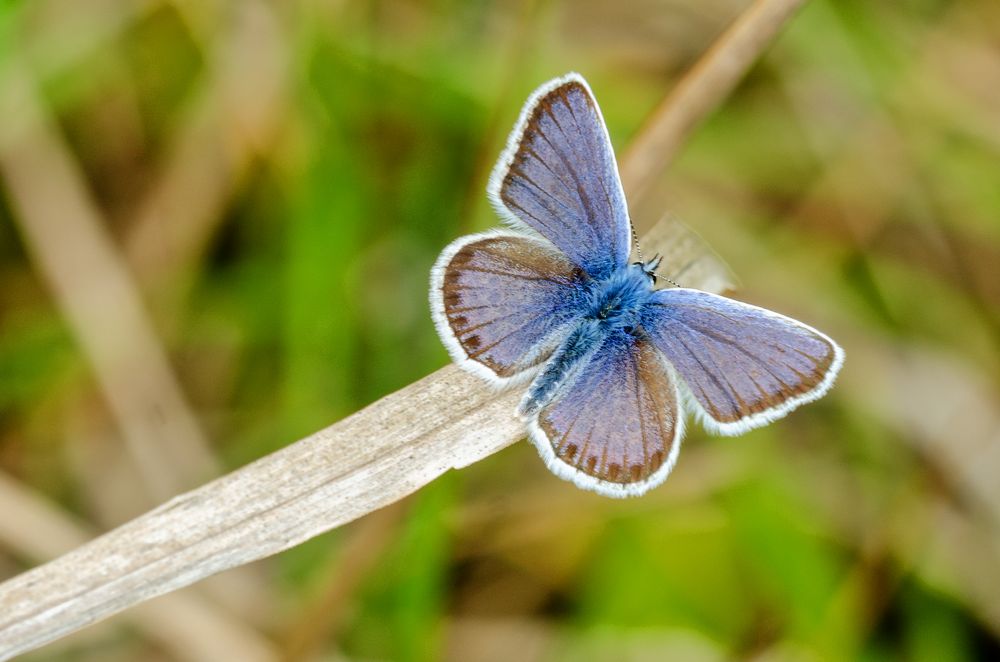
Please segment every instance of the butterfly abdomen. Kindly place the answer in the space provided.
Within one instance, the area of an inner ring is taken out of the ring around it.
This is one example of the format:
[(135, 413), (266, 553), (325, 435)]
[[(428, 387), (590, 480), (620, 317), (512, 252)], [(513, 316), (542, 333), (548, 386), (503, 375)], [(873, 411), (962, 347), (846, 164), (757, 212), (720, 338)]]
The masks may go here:
[(519, 413), (524, 416), (531, 416), (549, 402), (560, 386), (572, 377), (575, 368), (586, 363), (586, 359), (598, 348), (606, 337), (608, 331), (594, 320), (583, 320), (550, 357), (541, 373), (534, 379), (519, 407)]
[(642, 333), (640, 323), (642, 314), (653, 291), (651, 278), (639, 267), (629, 266), (613, 272), (607, 279), (588, 282), (582, 297), (583, 318), (578, 326), (555, 351), (540, 374), (533, 381), (519, 408), (519, 412), (524, 416), (531, 416), (551, 401), (561, 386), (567, 383), (573, 377), (575, 369), (585, 364), (592, 353), (611, 336), (635, 337)]

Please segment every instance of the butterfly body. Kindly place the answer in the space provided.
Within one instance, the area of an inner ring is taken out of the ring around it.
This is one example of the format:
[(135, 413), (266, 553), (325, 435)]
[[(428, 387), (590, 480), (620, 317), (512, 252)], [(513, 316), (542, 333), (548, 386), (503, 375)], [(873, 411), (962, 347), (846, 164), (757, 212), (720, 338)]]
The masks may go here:
[(843, 350), (824, 334), (791, 318), (724, 297), (681, 287), (656, 288), (657, 259), (630, 265), (630, 221), (610, 142), (594, 96), (581, 76), (571, 74), (542, 85), (528, 101), (491, 178), (488, 193), (499, 214), (513, 229), (462, 237), (445, 248), (431, 272), (431, 309), (441, 338), (458, 365), (501, 387), (530, 382), (518, 408), (532, 441), (551, 471), (583, 488), (614, 497), (640, 495), (663, 481), (673, 466), (680, 447), (687, 409), (712, 432), (735, 435), (771, 422), (804, 403), (820, 398), (830, 387), (843, 362)]
[(578, 309), (581, 313), (578, 321), (563, 343), (557, 348), (541, 373), (532, 383), (519, 409), (522, 415), (529, 415), (548, 402), (551, 396), (581, 362), (585, 361), (591, 353), (610, 340), (622, 344), (631, 343), (642, 336), (641, 319), (653, 291), (651, 277), (638, 265), (630, 265), (613, 272), (602, 280), (590, 279), (580, 284)]

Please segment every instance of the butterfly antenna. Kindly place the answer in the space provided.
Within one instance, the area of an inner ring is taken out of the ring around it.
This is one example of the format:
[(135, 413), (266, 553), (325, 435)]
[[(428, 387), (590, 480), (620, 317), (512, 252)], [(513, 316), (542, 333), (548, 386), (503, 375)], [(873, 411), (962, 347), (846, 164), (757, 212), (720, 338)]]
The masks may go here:
[[(681, 287), (676, 281), (664, 276), (659, 276), (655, 273), (660, 264), (661, 256), (656, 255), (651, 262), (655, 261), (656, 265), (650, 272), (655, 277), (659, 277), (666, 281), (675, 287)], [(630, 224), (630, 228), (639, 263), (640, 264), (644, 264), (637, 234), (634, 225)]]
[(654, 278), (654, 283), (656, 278), (661, 278), (676, 287), (681, 287), (680, 285), (670, 278), (663, 276), (658, 276), (656, 273), (662, 263), (662, 256), (658, 254), (646, 264), (648, 271)]
[(639, 244), (639, 240), (633, 224), (630, 223), (630, 228), (633, 240), (634, 245), (636, 250), (639, 262), (642, 262), (642, 257), (641, 248)]

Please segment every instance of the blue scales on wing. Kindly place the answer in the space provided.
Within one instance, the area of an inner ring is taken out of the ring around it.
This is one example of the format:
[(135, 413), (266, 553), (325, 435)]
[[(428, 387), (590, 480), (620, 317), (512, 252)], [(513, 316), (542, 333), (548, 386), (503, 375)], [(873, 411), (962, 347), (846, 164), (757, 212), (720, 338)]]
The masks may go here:
[(529, 422), (529, 431), (551, 470), (581, 485), (615, 497), (642, 493), (665, 478), (675, 460), (683, 432), (683, 418), (676, 384), (659, 351), (647, 341), (624, 333), (613, 333), (606, 336), (587, 361), (581, 361), (574, 373)]
[(542, 87), (528, 102), (491, 179), (489, 194), (500, 215), (514, 226), (527, 226), (544, 237), (593, 277), (603, 278), (627, 263), (630, 249), (630, 222), (612, 147), (598, 106), (586, 83), (577, 75), (571, 74)]
[(725, 434), (737, 434), (779, 418), (799, 405), (818, 398), (830, 388), (843, 360), (843, 351), (824, 334), (800, 322), (773, 312), (720, 296), (696, 290), (677, 288), (655, 292), (642, 324), (651, 341), (670, 361), (688, 390), (696, 410), (708, 429)]
[(435, 270), (435, 282), (431, 288), (436, 320), (453, 356), (459, 363), (501, 382), (537, 365), (547, 357), (564, 335), (566, 325), (578, 316), (578, 308), (572, 305), (581, 282), (590, 277), (541, 239), (508, 233), (487, 233), (463, 238), (444, 251)]

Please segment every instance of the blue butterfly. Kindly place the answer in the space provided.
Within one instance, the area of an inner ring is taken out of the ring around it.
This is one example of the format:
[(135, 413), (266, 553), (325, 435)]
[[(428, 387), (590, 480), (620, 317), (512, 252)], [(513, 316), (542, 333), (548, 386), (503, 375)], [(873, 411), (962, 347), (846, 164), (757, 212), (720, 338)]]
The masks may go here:
[(710, 431), (731, 436), (766, 424), (828, 392), (843, 362), (844, 351), (826, 335), (802, 323), (770, 311), (702, 291), (677, 287), (656, 289), (658, 259), (629, 264), (631, 224), (610, 140), (597, 102), (584, 78), (572, 73), (542, 85), (527, 102), (489, 181), (488, 194), (499, 216), (512, 228), (462, 237), (445, 248), (432, 270), (430, 298), (436, 328), (457, 365), (500, 386), (530, 383), (517, 411), (549, 470), (581, 487), (610, 497), (639, 496), (664, 481), (677, 459), (687, 409)]

